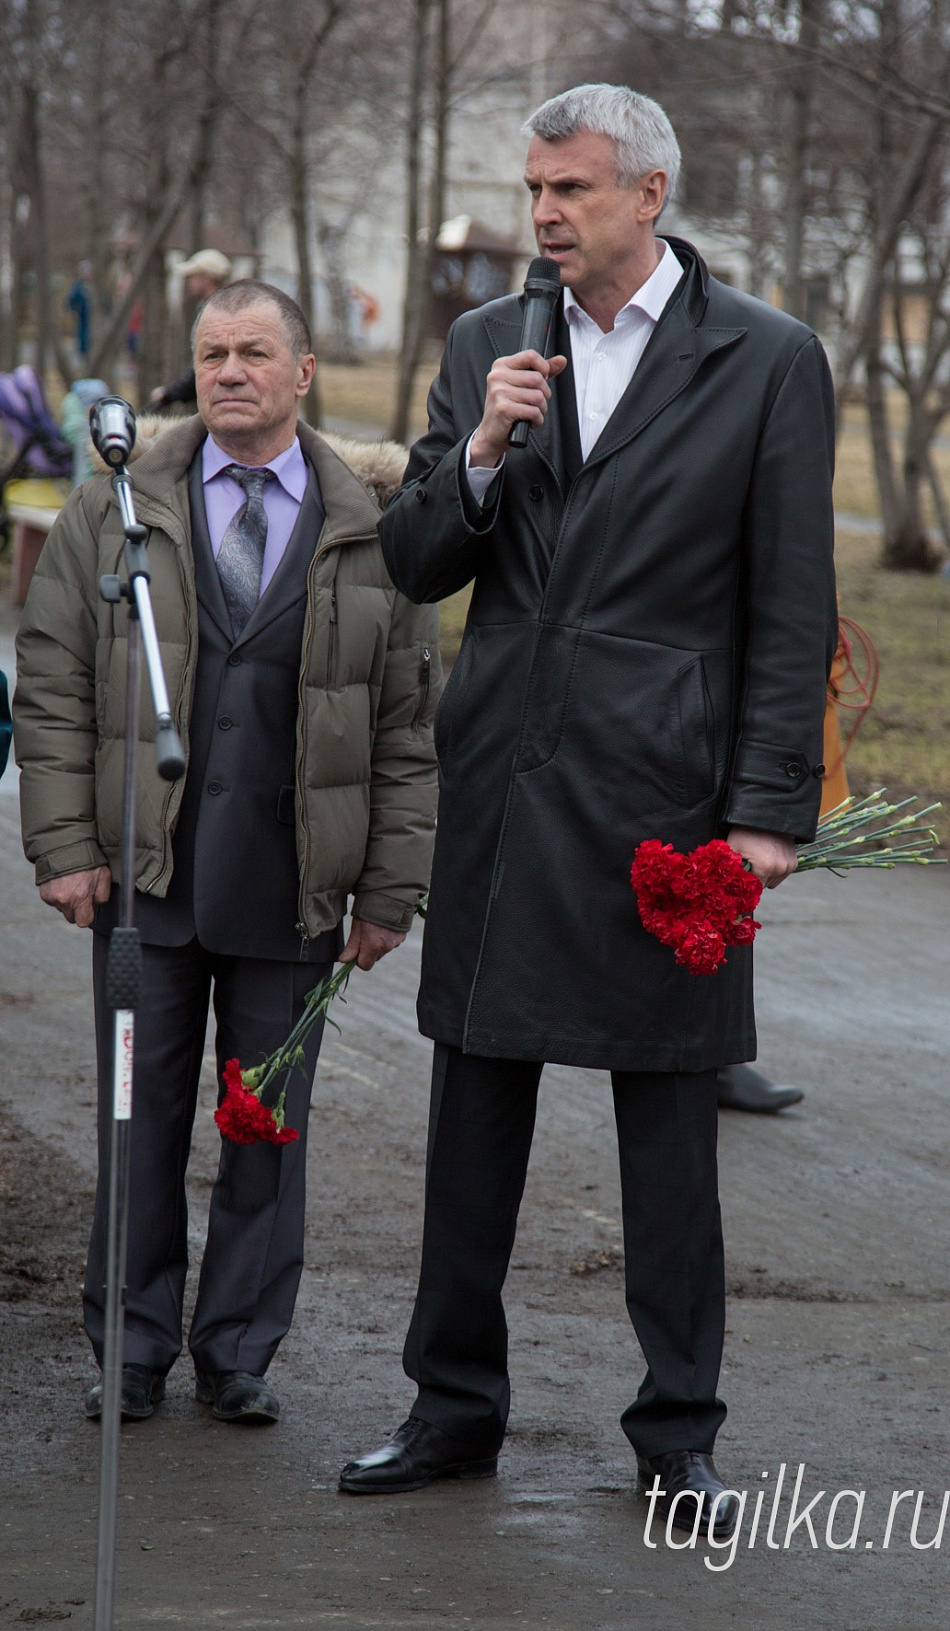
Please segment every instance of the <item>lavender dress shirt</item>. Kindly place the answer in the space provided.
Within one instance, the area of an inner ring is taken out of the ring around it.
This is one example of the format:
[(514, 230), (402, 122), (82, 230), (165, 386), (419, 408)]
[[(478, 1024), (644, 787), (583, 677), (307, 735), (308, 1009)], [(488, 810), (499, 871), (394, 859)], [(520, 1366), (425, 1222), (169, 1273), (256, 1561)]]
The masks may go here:
[[(291, 536), (308, 483), (308, 467), (296, 436), (292, 445), (264, 467), (272, 471), (277, 479), (265, 484), (263, 501), (268, 524), (261, 581), (261, 595), (265, 591), (282, 557)], [(202, 448), (202, 478), (207, 519), (213, 554), (217, 557), (227, 525), (244, 503), (246, 496), (242, 488), (223, 472), (226, 467), (239, 462), (223, 451), (209, 433)]]

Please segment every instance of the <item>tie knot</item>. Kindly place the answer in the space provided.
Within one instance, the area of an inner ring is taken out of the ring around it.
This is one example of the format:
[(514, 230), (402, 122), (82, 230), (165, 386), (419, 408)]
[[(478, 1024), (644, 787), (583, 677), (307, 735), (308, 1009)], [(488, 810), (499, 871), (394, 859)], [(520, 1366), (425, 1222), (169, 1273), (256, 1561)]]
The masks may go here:
[(249, 500), (260, 499), (267, 482), (274, 478), (274, 472), (265, 467), (247, 467), (236, 464), (230, 464), (221, 472), (238, 484), (244, 491)]

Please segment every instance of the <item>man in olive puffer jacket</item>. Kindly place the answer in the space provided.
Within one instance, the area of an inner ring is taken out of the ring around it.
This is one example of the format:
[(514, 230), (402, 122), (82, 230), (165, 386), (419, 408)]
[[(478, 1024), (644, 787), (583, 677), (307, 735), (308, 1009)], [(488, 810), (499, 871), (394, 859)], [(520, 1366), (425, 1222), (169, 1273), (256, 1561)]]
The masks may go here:
[[(154, 770), (152, 703), (142, 702), (135, 915), (144, 943), (143, 999), (136, 1020), (130, 1233), (123, 1380), (125, 1419), (149, 1416), (179, 1351), (187, 1252), (184, 1180), (212, 984), (217, 1024), (217, 1074), (230, 1057), (252, 1066), (286, 1037), (311, 989), (340, 956), (366, 969), (403, 940), (427, 883), (437, 796), (432, 721), (440, 683), (436, 609), (413, 606), (392, 588), (376, 541), (379, 505), (362, 478), (296, 415), (315, 368), (309, 334), (300, 309), (278, 290), (250, 281), (225, 288), (203, 307), (194, 333), (200, 416), (168, 425), (131, 466), (138, 518), (147, 528), (152, 597), (174, 715), (186, 745), (187, 777), (170, 786)], [(107, 934), (117, 915), (123, 750), (126, 612), (99, 599), (98, 576), (121, 569), (123, 528), (109, 480), (99, 475), (74, 492), (50, 534), (28, 596), (20, 631), (15, 719), (25, 848), (44, 899), (93, 935), (100, 1092), (100, 1180), (85, 1289), (85, 1326), (102, 1363), (108, 1140), (111, 1112), (111, 1022), (104, 995)], [(289, 1091), (285, 1117), (301, 1138), (284, 1146), (223, 1144), (189, 1345), (198, 1375), (198, 1395), (224, 1421), (274, 1420), (280, 1405), (263, 1376), (292, 1316), (302, 1259), (306, 1119), (319, 1030)], [(352, 895), (353, 925), (345, 949), (340, 923)], [(101, 1385), (87, 1398), (87, 1415), (101, 1412)], [(399, 450), (392, 450), (389, 484), (399, 484)]]

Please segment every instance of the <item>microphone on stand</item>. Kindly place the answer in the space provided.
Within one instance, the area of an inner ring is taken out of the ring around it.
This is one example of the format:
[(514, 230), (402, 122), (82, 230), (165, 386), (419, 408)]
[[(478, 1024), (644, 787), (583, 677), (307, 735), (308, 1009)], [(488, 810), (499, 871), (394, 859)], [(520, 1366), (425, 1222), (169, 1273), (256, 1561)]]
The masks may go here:
[[(525, 302), (520, 347), (520, 351), (533, 350), (546, 357), (553, 316), (561, 288), (559, 265), (547, 257), (536, 257), (530, 264), (524, 286)], [(513, 448), (525, 448), (530, 427), (528, 421), (519, 421), (514, 424), (509, 437), (509, 445)]]
[(126, 400), (118, 396), (107, 396), (98, 400), (89, 410), (90, 432), (93, 444), (105, 463), (115, 471), (127, 462), (136, 441), (136, 418), (133, 408)]

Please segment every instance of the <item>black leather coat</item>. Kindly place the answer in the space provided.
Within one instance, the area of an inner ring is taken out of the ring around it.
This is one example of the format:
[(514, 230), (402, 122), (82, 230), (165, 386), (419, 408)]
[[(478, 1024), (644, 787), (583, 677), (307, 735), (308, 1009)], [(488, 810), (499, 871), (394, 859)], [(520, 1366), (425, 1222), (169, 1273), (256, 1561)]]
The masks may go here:
[(455, 322), (429, 402), (430, 430), (413, 450), (404, 485), (379, 524), (384, 557), (396, 587), (417, 603), (443, 598), (475, 580), (462, 649), (436, 718), (441, 802), (419, 1006), (422, 1033), (477, 1054), (623, 1069), (694, 1071), (755, 1056), (751, 948), (737, 948), (714, 977), (697, 977), (675, 967), (673, 953), (643, 930), (628, 877), (638, 841), (656, 837), (685, 851), (738, 823), (808, 839), (818, 818), (825, 691), (837, 630), (833, 572), (833, 402), (825, 354), (812, 332), (786, 315), (711, 278), (694, 248), (673, 239), (686, 272), (651, 337), (638, 370), (588, 458), (569, 480), (577, 424), (570, 373), (558, 379), (545, 423), (523, 452), (512, 451), (480, 512), (463, 475), (466, 440), (482, 415), (486, 376), (495, 358), (518, 351), (522, 313), (516, 296), (495, 301)]

